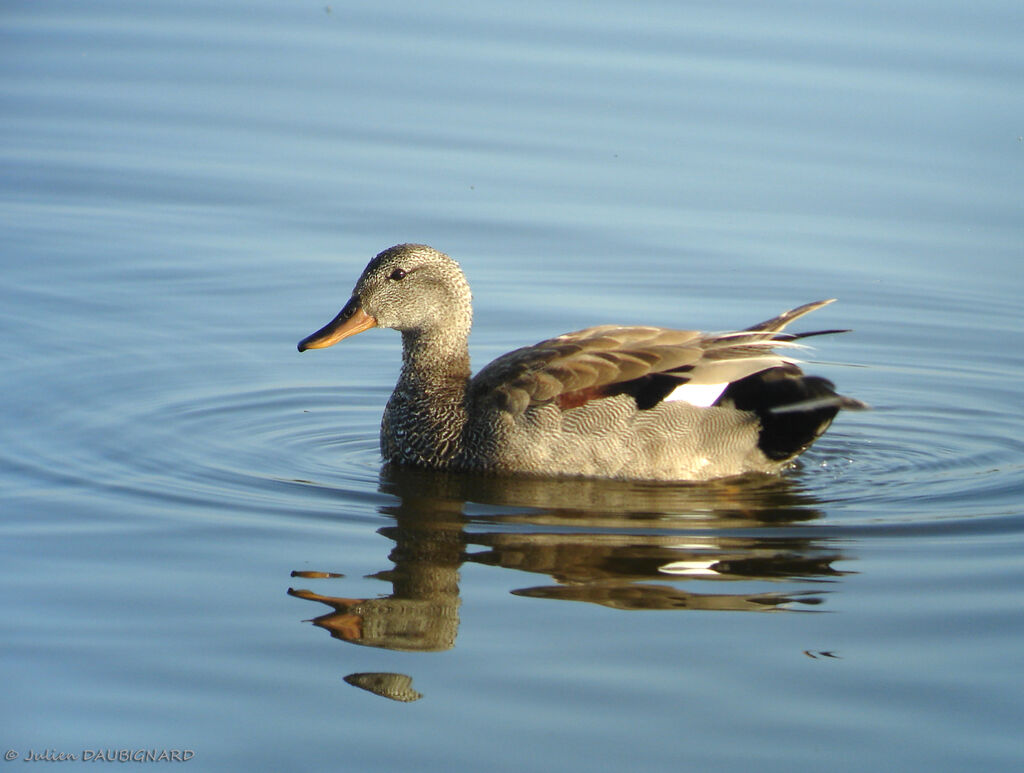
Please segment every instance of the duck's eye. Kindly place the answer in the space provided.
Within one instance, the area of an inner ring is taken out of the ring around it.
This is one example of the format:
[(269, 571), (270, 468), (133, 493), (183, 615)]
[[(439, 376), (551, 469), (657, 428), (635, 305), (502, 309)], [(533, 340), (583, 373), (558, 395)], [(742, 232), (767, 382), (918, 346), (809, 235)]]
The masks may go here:
[(407, 272), (401, 268), (397, 268), (393, 270), (389, 276), (389, 279), (399, 281), (404, 278), (407, 274)]

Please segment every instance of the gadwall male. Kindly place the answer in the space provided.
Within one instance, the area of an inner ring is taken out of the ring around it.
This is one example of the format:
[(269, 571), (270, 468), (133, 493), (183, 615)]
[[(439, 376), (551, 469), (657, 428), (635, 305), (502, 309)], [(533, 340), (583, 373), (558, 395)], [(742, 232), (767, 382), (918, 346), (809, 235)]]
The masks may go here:
[(861, 402), (837, 394), (828, 379), (804, 375), (793, 359), (775, 350), (792, 351), (798, 339), (840, 330), (793, 334), (781, 332), (790, 322), (832, 301), (809, 303), (741, 331), (711, 334), (655, 327), (604, 325), (566, 334), (504, 354), (471, 377), (468, 343), (472, 315), (470, 290), (460, 266), (448, 256), (426, 245), (402, 244), (383, 251), (368, 263), (344, 308), (330, 323), (298, 344), (299, 351), (328, 346), (375, 326), (398, 329), (403, 338), (402, 372), (381, 420), (381, 452), (387, 462), (438, 470), (647, 480), (704, 480), (753, 472), (774, 473), (783, 469), (825, 431), (841, 408), (865, 408)]

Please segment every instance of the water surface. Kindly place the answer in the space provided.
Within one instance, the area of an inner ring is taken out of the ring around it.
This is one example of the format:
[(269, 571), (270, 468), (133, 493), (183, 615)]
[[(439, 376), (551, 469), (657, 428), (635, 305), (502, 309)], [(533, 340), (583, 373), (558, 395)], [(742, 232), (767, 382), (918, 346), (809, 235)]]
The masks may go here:
[[(528, 3), (511, 8), (445, 4), (36, 2), (8, 4), (0, 14), (0, 250), (2, 566), (4, 597), (2, 743), (21, 757), (30, 750), (191, 749), (200, 770), (615, 770), (1014, 769), (1021, 759), (1024, 497), (1022, 210), (1021, 9), (1011, 2), (864, 5)], [(398, 241), (426, 241), (460, 259), (475, 292), (475, 366), (511, 348), (595, 323), (616, 322), (732, 330), (817, 298), (840, 298), (806, 324), (854, 332), (816, 341), (807, 366), (875, 409), (842, 417), (787, 475), (700, 485), (487, 480), (380, 469), (378, 421), (398, 369), (399, 339), (392, 331), (371, 331), (329, 351), (297, 355), (294, 343), (335, 315), (369, 256)]]

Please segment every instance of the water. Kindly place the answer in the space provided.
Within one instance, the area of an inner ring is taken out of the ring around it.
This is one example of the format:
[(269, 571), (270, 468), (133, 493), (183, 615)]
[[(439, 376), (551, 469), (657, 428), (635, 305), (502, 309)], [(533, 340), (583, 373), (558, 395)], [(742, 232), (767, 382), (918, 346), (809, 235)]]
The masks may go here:
[[(0, 742), (15, 753), (188, 749), (199, 770), (598, 769), (1017, 769), (1021, 758), (1024, 494), (1022, 211), (1021, 11), (1017, 3), (847, 4), (420, 4), (35, 2), (6, 4), (0, 15), (0, 252), (2, 560), (4, 681)], [(816, 343), (810, 367), (875, 409), (844, 416), (786, 477), (695, 486), (482, 480), (381, 472), (376, 447), (379, 418), (398, 369), (398, 336), (374, 330), (329, 351), (297, 355), (294, 344), (337, 312), (366, 260), (386, 245), (427, 241), (461, 260), (475, 292), (474, 363), (559, 332), (608, 321), (730, 330), (815, 298), (838, 297), (812, 324), (855, 331)]]

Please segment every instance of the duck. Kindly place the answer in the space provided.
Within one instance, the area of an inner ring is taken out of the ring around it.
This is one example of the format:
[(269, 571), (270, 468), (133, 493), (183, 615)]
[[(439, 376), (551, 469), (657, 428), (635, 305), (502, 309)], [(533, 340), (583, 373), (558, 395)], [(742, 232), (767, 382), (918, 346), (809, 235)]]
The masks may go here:
[(472, 376), (468, 342), (473, 317), (471, 289), (459, 264), (445, 253), (423, 244), (398, 244), (370, 259), (343, 308), (330, 322), (298, 343), (298, 351), (324, 348), (375, 327), (398, 330), (402, 340), (402, 368), (381, 420), (380, 448), (384, 463), (458, 473), (602, 478), (643, 481), (702, 481), (756, 473), (774, 475), (788, 468), (828, 428), (840, 410), (866, 408), (860, 401), (838, 394), (829, 379), (804, 374), (792, 353), (808, 337), (849, 331), (783, 332), (789, 324), (835, 299), (807, 303), (740, 331), (712, 333), (648, 326), (606, 324), (560, 335), (501, 355)]

